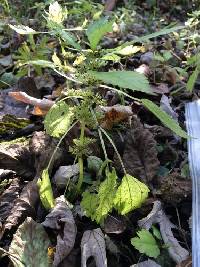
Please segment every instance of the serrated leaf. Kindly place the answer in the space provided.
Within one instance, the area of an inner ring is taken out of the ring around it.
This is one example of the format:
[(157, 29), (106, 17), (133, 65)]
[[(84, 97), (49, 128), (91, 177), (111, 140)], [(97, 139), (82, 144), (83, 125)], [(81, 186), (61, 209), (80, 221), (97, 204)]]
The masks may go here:
[(192, 74), (189, 78), (187, 83), (186, 86), (187, 90), (190, 92), (192, 92), (193, 89), (196, 81), (198, 77), (199, 73), (198, 67), (196, 67), (196, 68)]
[(147, 79), (144, 75), (137, 72), (131, 71), (119, 71), (101, 72), (91, 71), (89, 72), (95, 79), (103, 81), (105, 83), (115, 85), (120, 87), (123, 88), (131, 89), (131, 90), (144, 92), (149, 94), (153, 94), (152, 90)]
[(144, 229), (141, 230), (137, 232), (138, 237), (132, 238), (131, 240), (131, 244), (141, 253), (143, 253), (150, 257), (156, 258), (159, 256), (160, 252), (160, 250), (156, 242), (156, 241), (153, 236), (150, 232)]
[(114, 199), (116, 191), (116, 185), (117, 176), (115, 171), (113, 168), (112, 172), (108, 172), (106, 176), (106, 178), (100, 185), (98, 193), (98, 197), (99, 201), (98, 202), (98, 206), (96, 210), (96, 220), (98, 224), (103, 219), (104, 219), (112, 209), (114, 205)]
[(68, 32), (67, 32), (63, 29), (62, 29), (58, 31), (58, 35), (62, 38), (62, 40), (78, 50), (81, 50), (81, 48), (79, 44), (78, 44), (76, 39), (74, 35)]
[(86, 216), (92, 218), (90, 219), (95, 220), (96, 216), (97, 215), (95, 215), (98, 202), (97, 194), (93, 194), (87, 191), (85, 191), (84, 193), (83, 191), (82, 197), (81, 206), (84, 210), (86, 214)]
[(47, 169), (44, 169), (42, 173), (42, 175), (40, 179), (39, 177), (37, 184), (39, 188), (39, 193), (41, 201), (44, 207), (48, 210), (54, 207), (55, 205), (55, 203), (52, 190), (51, 184), (49, 176), (48, 171)]
[(92, 50), (95, 50), (98, 44), (101, 39), (107, 32), (111, 32), (112, 30), (112, 26), (113, 22), (112, 21), (108, 21), (108, 19), (104, 17), (104, 18), (99, 19), (99, 20), (94, 22), (90, 24), (87, 30), (86, 34), (90, 43), (90, 46)]
[(37, 266), (47, 267), (49, 266), (48, 259), (48, 247), (50, 243), (49, 239), (42, 225), (35, 222), (32, 218), (28, 217), (23, 224), (19, 227), (17, 231), (14, 235), (9, 249), (10, 257), (15, 267), (25, 267), (23, 266), (32, 267), (39, 267)]
[(114, 205), (113, 201), (115, 196), (117, 183), (116, 185), (117, 177), (114, 168), (112, 172), (107, 172), (106, 177), (106, 179), (101, 183), (99, 187), (98, 194), (94, 194), (90, 193), (87, 191), (83, 193), (83, 198), (81, 204), (85, 211), (87, 216), (91, 217), (91, 219), (96, 221), (98, 223), (102, 221), (108, 214), (112, 209)]
[(130, 45), (128, 46), (127, 46), (119, 50), (115, 50), (117, 51), (114, 53), (125, 56), (132, 55), (140, 51), (141, 49), (141, 47), (137, 46)]
[(185, 131), (181, 128), (177, 122), (159, 107), (151, 101), (147, 99), (141, 99), (143, 105), (153, 113), (162, 123), (176, 134), (181, 137), (186, 138), (188, 138), (189, 137)]
[(64, 134), (69, 128), (71, 124), (73, 117), (74, 113), (73, 112), (73, 107), (68, 106), (64, 101), (60, 101), (53, 105), (47, 114), (44, 121), (44, 124), (46, 132), (50, 135), (58, 138)]
[(31, 28), (27, 26), (21, 25), (13, 25), (9, 24), (9, 27), (18, 33), (22, 35), (34, 34), (38, 33), (36, 31)]
[(146, 199), (148, 196), (149, 189), (148, 188), (145, 184), (141, 182), (132, 176), (128, 174), (123, 177), (121, 185), (118, 187), (115, 198), (114, 199), (115, 208), (117, 209), (119, 213), (123, 215), (131, 211), (140, 207)]

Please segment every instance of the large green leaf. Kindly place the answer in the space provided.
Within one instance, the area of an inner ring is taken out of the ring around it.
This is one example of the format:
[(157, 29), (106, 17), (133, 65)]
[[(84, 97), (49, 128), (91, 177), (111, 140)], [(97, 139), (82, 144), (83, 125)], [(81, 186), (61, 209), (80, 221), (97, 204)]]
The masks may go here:
[(95, 79), (103, 81), (105, 83), (110, 84), (124, 88), (130, 89), (132, 90), (144, 92), (149, 94), (153, 94), (148, 81), (145, 75), (132, 71), (118, 71), (102, 72), (90, 71), (90, 73)]
[(96, 210), (96, 219), (97, 223), (98, 223), (108, 215), (108, 214), (112, 209), (114, 205), (114, 203), (113, 203), (116, 191), (116, 189), (117, 183), (116, 185), (117, 176), (115, 171), (113, 168), (113, 171), (107, 173), (106, 178), (100, 185), (98, 193), (99, 203), (98, 201), (98, 206)]
[(32, 218), (28, 217), (22, 225), (20, 225), (16, 233), (14, 234), (13, 239), (9, 248), (10, 257), (15, 267), (38, 267), (40, 266), (45, 267), (49, 267), (48, 258), (48, 247), (50, 244), (49, 238), (41, 224), (35, 222)]
[(143, 99), (141, 100), (143, 104), (143, 105), (153, 113), (164, 125), (170, 129), (175, 133), (181, 137), (186, 138), (188, 138), (188, 136), (186, 132), (182, 129), (176, 121), (165, 112), (159, 107), (151, 101), (147, 99)]
[(62, 38), (63, 41), (75, 48), (79, 50), (81, 49), (81, 48), (74, 35), (68, 32), (63, 29), (62, 29), (58, 31), (58, 35)]
[(81, 204), (85, 211), (87, 216), (91, 217), (92, 220), (96, 220), (97, 223), (101, 222), (108, 214), (112, 209), (114, 205), (113, 201), (115, 196), (117, 183), (117, 178), (115, 170), (113, 168), (112, 172), (107, 171), (106, 175), (106, 179), (101, 183), (99, 187), (98, 194), (90, 193), (87, 191), (83, 193), (83, 198)]
[(55, 137), (59, 138), (61, 136), (68, 130), (71, 124), (73, 117), (74, 113), (73, 112), (73, 107), (69, 107), (64, 101), (59, 101), (51, 107), (51, 108), (47, 114), (44, 121), (44, 125), (47, 133), (52, 136)]
[(107, 18), (102, 18), (90, 24), (88, 28), (86, 33), (89, 41), (90, 42), (90, 46), (92, 50), (95, 50), (99, 42), (104, 35), (108, 32), (112, 31), (112, 26), (113, 22), (108, 20)]
[(146, 199), (148, 196), (149, 189), (146, 185), (135, 178), (128, 174), (123, 177), (121, 185), (118, 187), (114, 201), (115, 206), (119, 213), (123, 215), (137, 208), (139, 208)]
[(155, 239), (152, 234), (148, 231), (144, 229), (143, 229), (138, 232), (137, 233), (138, 237), (133, 238), (131, 239), (131, 243), (139, 252), (143, 254), (143, 253), (150, 257), (152, 257), (156, 258), (159, 256), (160, 252), (160, 250), (157, 244)]
[(44, 169), (42, 173), (42, 175), (39, 179), (37, 183), (39, 188), (39, 193), (41, 201), (44, 207), (48, 210), (54, 207), (55, 205), (55, 203), (52, 190), (51, 184), (49, 176), (48, 171), (47, 169)]

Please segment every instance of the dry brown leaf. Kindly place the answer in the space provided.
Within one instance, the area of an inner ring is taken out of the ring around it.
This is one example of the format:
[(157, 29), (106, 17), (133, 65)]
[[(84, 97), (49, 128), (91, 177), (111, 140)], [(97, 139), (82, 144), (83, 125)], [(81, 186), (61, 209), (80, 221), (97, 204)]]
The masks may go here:
[(170, 90), (167, 84), (165, 83), (161, 83), (159, 84), (151, 85), (152, 91), (155, 93), (162, 94), (166, 94), (170, 92)]
[(169, 254), (173, 260), (177, 263), (179, 263), (187, 259), (189, 255), (189, 252), (179, 244), (178, 240), (174, 237), (172, 230), (172, 228), (176, 228), (174, 224), (171, 223), (169, 219), (166, 215), (162, 208), (161, 202), (159, 201), (155, 201), (154, 204), (152, 211), (144, 218), (138, 221), (138, 226), (145, 229), (149, 230), (153, 224), (159, 224), (160, 232), (163, 240), (166, 245), (167, 245)]
[(0, 222), (3, 224), (7, 217), (8, 217), (13, 206), (14, 201), (19, 197), (20, 186), (19, 183), (19, 178), (14, 178), (9, 186), (3, 193), (0, 197)]
[(117, 1), (118, 0), (106, 0), (104, 8), (105, 11), (111, 11), (115, 8)]
[(54, 257), (53, 266), (58, 266), (59, 263), (63, 261), (64, 258), (68, 256), (69, 252), (70, 253), (74, 246), (76, 235), (76, 231), (77, 233), (75, 222), (72, 213), (70, 209), (66, 203), (64, 196), (60, 196), (62, 197), (57, 198), (55, 207), (52, 210), (46, 217), (45, 221), (42, 224), (43, 226), (48, 227), (55, 230), (59, 230), (59, 235), (58, 233), (57, 240), (56, 251)]
[(190, 257), (192, 256), (188, 257), (188, 259), (187, 259), (184, 261), (183, 261), (177, 265), (175, 266), (178, 267), (192, 267), (192, 257)]
[(143, 75), (148, 76), (151, 74), (151, 71), (148, 65), (144, 64), (140, 65), (137, 69), (136, 67), (135, 71), (141, 74), (145, 74)]
[(29, 216), (31, 217), (35, 216), (35, 206), (39, 199), (38, 190), (37, 183), (36, 185), (37, 180), (35, 178), (34, 180), (28, 183), (23, 189), (20, 195), (13, 204), (13, 208), (11, 209), (10, 214), (7, 218), (1, 230), (0, 235), (0, 240), (3, 235), (6, 231), (6, 233), (15, 228), (21, 223)]
[(171, 203), (169, 204), (175, 205), (188, 198), (191, 198), (192, 196), (192, 181), (189, 179), (185, 179), (180, 175), (177, 173), (172, 173), (164, 177), (158, 179), (160, 184), (161, 198), (167, 203)]
[(17, 91), (13, 92), (9, 92), (9, 96), (13, 97), (14, 99), (22, 102), (28, 104), (35, 106), (37, 106), (41, 108), (41, 109), (45, 109), (48, 110), (53, 106), (54, 102), (54, 101), (46, 99), (40, 99), (33, 97), (29, 95), (24, 92), (20, 91)]
[(121, 216), (116, 216), (108, 215), (104, 222), (104, 229), (105, 233), (112, 233), (119, 234), (124, 232), (126, 228), (126, 225), (124, 220), (122, 216), (120, 217)]
[(93, 257), (95, 261), (96, 265), (96, 267), (107, 267), (106, 248), (104, 236), (100, 228), (97, 228), (97, 229), (85, 231), (82, 238), (81, 243), (81, 254), (82, 252), (81, 260), (82, 262), (81, 266), (83, 267), (87, 267), (87, 262), (88, 258)]
[(126, 120), (130, 118), (133, 114), (132, 110), (130, 106), (125, 106), (117, 104), (118, 105), (116, 105), (109, 107), (100, 106), (99, 109), (104, 115), (104, 117), (101, 123), (101, 127), (105, 129), (110, 129), (114, 126), (113, 125)]
[(149, 130), (145, 129), (138, 119), (135, 116), (132, 121), (132, 129), (128, 130), (125, 139), (126, 141), (123, 156), (123, 160), (125, 168), (127, 173), (141, 180), (146, 183), (152, 180), (155, 175), (157, 171), (159, 166), (159, 162), (157, 158), (156, 142), (153, 137)]
[(23, 142), (17, 142), (9, 144), (10, 143), (1, 144), (0, 151), (0, 168), (5, 169), (7, 169), (15, 171), (18, 175), (27, 178), (31, 179), (30, 178), (34, 177), (35, 171), (33, 165), (34, 159), (32, 154), (29, 149), (28, 145), (29, 141), (27, 140)]
[(40, 116), (45, 116), (48, 112), (48, 110), (47, 109), (43, 109), (38, 106), (35, 106), (32, 112), (33, 115)]

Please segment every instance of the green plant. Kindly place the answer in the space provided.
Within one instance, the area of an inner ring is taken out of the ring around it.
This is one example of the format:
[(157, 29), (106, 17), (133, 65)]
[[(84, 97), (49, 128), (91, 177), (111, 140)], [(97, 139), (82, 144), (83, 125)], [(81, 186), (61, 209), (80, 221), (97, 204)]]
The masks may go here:
[[(47, 26), (49, 30), (47, 33), (55, 37), (60, 45), (61, 51), (60, 55), (54, 52), (52, 57), (52, 61), (48, 60), (43, 57), (26, 58), (22, 64), (41, 67), (49, 67), (70, 81), (77, 83), (81, 86), (82, 90), (70, 90), (55, 103), (46, 116), (44, 123), (47, 133), (56, 138), (60, 139), (47, 167), (43, 172), (42, 176), (38, 183), (40, 190), (40, 197), (44, 206), (49, 210), (54, 204), (53, 195), (48, 171), (57, 150), (62, 141), (70, 130), (77, 124), (80, 128), (80, 138), (74, 139), (70, 151), (78, 162), (80, 172), (78, 181), (75, 187), (71, 187), (71, 199), (73, 200), (75, 196), (83, 194), (83, 198), (81, 204), (85, 210), (87, 215), (100, 224), (112, 209), (116, 210), (121, 214), (125, 214), (139, 207), (145, 200), (148, 194), (148, 190), (147, 186), (128, 174), (127, 174), (115, 145), (106, 131), (98, 123), (100, 115), (96, 107), (105, 103), (99, 95), (94, 93), (93, 89), (97, 87), (101, 88), (104, 87), (126, 96), (143, 105), (162, 121), (164, 124), (178, 135), (187, 138), (187, 134), (181, 128), (172, 118), (151, 101), (147, 99), (139, 99), (132, 96), (127, 93), (127, 88), (131, 92), (138, 91), (152, 95), (153, 93), (145, 76), (136, 72), (130, 71), (120, 71), (102, 72), (101, 67), (107, 65), (112, 58), (115, 60), (136, 52), (138, 48), (134, 46), (134, 42), (125, 43), (119, 47), (112, 49), (101, 49), (100, 43), (103, 36), (108, 32), (112, 31), (113, 21), (106, 18), (100, 18), (89, 25), (85, 35), (82, 27), (81, 32), (82, 43), (69, 29), (64, 28), (64, 21), (67, 16), (68, 11), (60, 6), (57, 1), (50, 5), (49, 10), (46, 14)], [(98, 133), (105, 156), (105, 178), (102, 182), (99, 177), (92, 185), (83, 192), (84, 174), (84, 160), (89, 154), (89, 146), (95, 140), (85, 136), (85, 128), (92, 129)], [(112, 145), (121, 163), (124, 173), (121, 182), (117, 175), (115, 170), (110, 168), (103, 137), (107, 138)], [(33, 35), (41, 33), (19, 24), (19, 26), (10, 26), (21, 34), (27, 34), (31, 36), (31, 45), (34, 46), (33, 39)], [(135, 41), (142, 42), (147, 41), (151, 38), (172, 32), (182, 28), (181, 26), (168, 29), (139, 38)], [(119, 88), (108, 87), (106, 84), (110, 84)]]

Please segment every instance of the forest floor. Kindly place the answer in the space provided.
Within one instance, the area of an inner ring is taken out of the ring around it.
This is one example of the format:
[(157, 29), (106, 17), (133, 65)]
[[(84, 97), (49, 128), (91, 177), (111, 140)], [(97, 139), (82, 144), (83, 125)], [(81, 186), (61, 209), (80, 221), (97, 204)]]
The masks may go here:
[(177, 267), (192, 266), (191, 230), (192, 192), (192, 185), (189, 168), (187, 142), (188, 138), (185, 120), (185, 104), (199, 99), (200, 21), (200, 12), (197, 5), (183, 1), (163, 1), (157, 5), (155, 1), (86, 1), (36, 1), (32, 0), (10, 1), (4, 0), (0, 6), (0, 266), (33, 267), (59, 266), (68, 267), (115, 267), (129, 266), (144, 267)]

